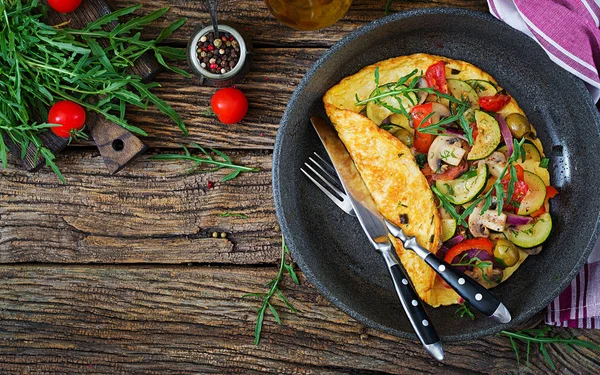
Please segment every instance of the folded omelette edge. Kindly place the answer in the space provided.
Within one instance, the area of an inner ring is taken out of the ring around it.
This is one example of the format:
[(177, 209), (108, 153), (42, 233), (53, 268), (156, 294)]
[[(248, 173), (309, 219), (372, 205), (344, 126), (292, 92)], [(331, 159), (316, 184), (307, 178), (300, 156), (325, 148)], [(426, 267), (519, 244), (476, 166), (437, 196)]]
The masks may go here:
[[(380, 128), (373, 122), (360, 114), (325, 103), (326, 112), (355, 163), (381, 214), (388, 220), (401, 227), (408, 235), (415, 236), (419, 244), (435, 254), (439, 250), (441, 237), (441, 223), (434, 196), (409, 149), (400, 141), (388, 132)], [(433, 307), (458, 303), (459, 297), (453, 290), (443, 287), (437, 280), (436, 273), (412, 251), (405, 250), (400, 241), (391, 237), (399, 257), (421, 299)], [(400, 215), (406, 215), (409, 221), (405, 224), (400, 223)]]

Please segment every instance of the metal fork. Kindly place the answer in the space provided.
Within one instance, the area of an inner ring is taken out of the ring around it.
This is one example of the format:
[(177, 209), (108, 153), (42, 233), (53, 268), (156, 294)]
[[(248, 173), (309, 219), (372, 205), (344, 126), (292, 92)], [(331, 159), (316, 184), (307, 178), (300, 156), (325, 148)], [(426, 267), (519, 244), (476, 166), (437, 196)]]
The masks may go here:
[(314, 154), (315, 158), (309, 156), (309, 161), (303, 164), (313, 173), (311, 174), (301, 167), (300, 169), (308, 178), (340, 208), (348, 214), (352, 216), (356, 216), (348, 197), (338, 179), (335, 170), (332, 165), (317, 153), (315, 151)]

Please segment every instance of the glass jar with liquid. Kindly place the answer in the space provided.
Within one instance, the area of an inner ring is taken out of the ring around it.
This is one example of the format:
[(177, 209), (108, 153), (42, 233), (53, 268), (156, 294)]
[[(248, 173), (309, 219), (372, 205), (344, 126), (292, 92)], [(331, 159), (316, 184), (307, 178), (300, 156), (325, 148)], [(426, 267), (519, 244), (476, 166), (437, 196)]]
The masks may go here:
[(329, 26), (336, 22), (345, 15), (353, 0), (264, 0), (270, 11), (282, 24), (298, 30), (314, 30), (324, 28)]

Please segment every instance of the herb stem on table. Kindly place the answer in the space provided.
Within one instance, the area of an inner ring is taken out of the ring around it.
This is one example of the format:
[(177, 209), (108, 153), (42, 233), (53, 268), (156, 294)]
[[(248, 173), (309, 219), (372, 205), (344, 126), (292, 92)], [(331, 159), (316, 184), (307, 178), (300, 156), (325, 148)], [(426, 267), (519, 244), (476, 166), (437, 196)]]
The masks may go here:
[(280, 316), (275, 307), (271, 302), (272, 297), (276, 295), (281, 302), (283, 302), (293, 313), (298, 311), (287, 299), (283, 294), (279, 286), (279, 284), (287, 271), (290, 277), (295, 284), (299, 285), (299, 280), (292, 265), (286, 262), (286, 257), (289, 253), (289, 249), (285, 243), (285, 240), (282, 235), (282, 245), (279, 271), (275, 278), (266, 284), (265, 287), (269, 288), (268, 293), (254, 293), (246, 294), (241, 297), (257, 297), (263, 299), (261, 306), (257, 311), (257, 317), (254, 335), (254, 344), (257, 345), (259, 344), (265, 315), (267, 308), (271, 311), (277, 323), (281, 324)]
[[(188, 148), (184, 145), (183, 147), (185, 154), (159, 154), (152, 157), (149, 159), (160, 160), (182, 160), (193, 161), (196, 165), (189, 170), (190, 173), (195, 172), (203, 173), (206, 172), (214, 172), (223, 169), (232, 169), (233, 171), (224, 177), (220, 182), (226, 182), (236, 177), (243, 172), (256, 172), (260, 169), (235, 164), (227, 154), (213, 148), (208, 149), (219, 156), (222, 160), (215, 159), (206, 149), (195, 143), (190, 144), (199, 150), (206, 156), (203, 157), (192, 155)], [(198, 168), (202, 165), (209, 165), (214, 166), (214, 168), (203, 170)]]
[(529, 366), (529, 361), (531, 348), (531, 344), (535, 344), (539, 345), (539, 349), (544, 358), (553, 370), (557, 370), (546, 348), (546, 345), (551, 344), (559, 344), (564, 345), (571, 350), (573, 345), (595, 350), (600, 350), (600, 346), (592, 342), (573, 338), (549, 337), (548, 334), (552, 327), (547, 326), (540, 329), (528, 329), (514, 332), (508, 331), (502, 331), (498, 334), (509, 338), (512, 348), (515, 353), (518, 365), (520, 362), (520, 355), (515, 340), (521, 341), (527, 344), (526, 349), (526, 365)]

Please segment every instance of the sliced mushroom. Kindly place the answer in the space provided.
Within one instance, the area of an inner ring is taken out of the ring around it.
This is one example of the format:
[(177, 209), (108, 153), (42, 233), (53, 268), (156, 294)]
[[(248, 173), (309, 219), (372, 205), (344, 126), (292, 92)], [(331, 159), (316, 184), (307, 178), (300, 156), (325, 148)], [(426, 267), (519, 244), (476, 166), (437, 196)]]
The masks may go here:
[(488, 209), (485, 213), (481, 214), (481, 223), (487, 228), (494, 231), (499, 232), (503, 232), (505, 228), (507, 217), (507, 215), (503, 212), (499, 214), (496, 209)]
[(436, 102), (432, 103), (432, 112), (436, 113), (432, 116), (432, 123), (436, 123), (437, 122), (442, 118), (450, 116), (450, 111), (448, 107), (440, 103)]
[(488, 167), (490, 174), (495, 177), (498, 178), (500, 174), (506, 165), (507, 160), (505, 155), (499, 151), (495, 151), (484, 160)]
[(490, 265), (489, 267), (473, 267), (473, 269), (465, 271), (465, 274), (470, 277), (476, 281), (481, 285), (488, 289), (497, 286), (501, 282), (504, 275), (503, 270), (498, 268), (494, 268)]
[(469, 216), (468, 225), (469, 223), (469, 230), (474, 237), (489, 237), (489, 229), (483, 225), (482, 221), (481, 212), (482, 207), (483, 209), (484, 202), (480, 202)]
[(438, 136), (432, 143), (428, 152), (428, 163), (431, 169), (435, 172), (440, 172), (442, 169), (443, 162), (454, 166), (459, 165), (467, 151), (462, 146), (461, 138), (454, 136)]

